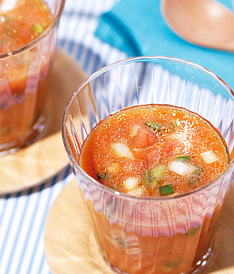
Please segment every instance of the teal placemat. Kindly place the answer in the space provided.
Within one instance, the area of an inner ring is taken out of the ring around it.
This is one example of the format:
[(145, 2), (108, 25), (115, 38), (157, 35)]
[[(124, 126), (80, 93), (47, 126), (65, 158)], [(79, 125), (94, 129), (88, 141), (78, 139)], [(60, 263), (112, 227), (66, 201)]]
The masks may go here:
[[(201, 47), (186, 42), (171, 31), (164, 21), (161, 12), (161, 5), (160, 1), (154, 0), (119, 0), (110, 11), (101, 16), (96, 30), (95, 35), (103, 41), (108, 43), (126, 53), (130, 56), (141, 56), (160, 55), (181, 58), (198, 64), (212, 71), (221, 78), (234, 90), (234, 53), (231, 53), (214, 50)], [(231, 9), (232, 7), (232, 1), (222, 0), (218, 0)]]

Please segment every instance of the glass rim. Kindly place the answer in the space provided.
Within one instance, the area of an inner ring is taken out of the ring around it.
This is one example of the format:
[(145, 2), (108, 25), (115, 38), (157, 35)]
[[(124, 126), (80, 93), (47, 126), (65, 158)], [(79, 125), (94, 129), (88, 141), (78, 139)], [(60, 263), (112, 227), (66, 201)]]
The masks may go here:
[(37, 44), (43, 39), (47, 36), (48, 36), (51, 31), (57, 26), (62, 15), (64, 9), (65, 3), (66, 0), (58, 0), (61, 2), (55, 18), (53, 18), (51, 25), (40, 35), (35, 39), (27, 44), (12, 51), (6, 53), (0, 54), (0, 60), (8, 57), (14, 55), (20, 54), (20, 53), (29, 49), (33, 47)]
[(102, 184), (87, 174), (76, 161), (73, 156), (66, 138), (67, 134), (66, 127), (65, 125), (70, 107), (77, 96), (79, 92), (91, 82), (99, 76), (106, 72), (123, 65), (139, 62), (152, 62), (152, 60), (160, 60), (171, 61), (187, 65), (194, 68), (202, 71), (219, 82), (231, 95), (234, 100), (234, 93), (232, 89), (219, 77), (214, 73), (207, 69), (195, 63), (189, 61), (174, 57), (160, 56), (143, 56), (137, 57), (129, 58), (115, 62), (100, 69), (93, 73), (84, 81), (78, 86), (71, 96), (66, 105), (62, 119), (62, 136), (64, 145), (67, 153), (72, 163), (85, 178), (98, 187), (104, 190), (113, 195), (127, 199), (131, 199), (141, 201), (151, 201), (160, 202), (172, 200), (178, 200), (185, 197), (190, 196), (205, 189), (210, 186), (214, 184), (223, 176), (229, 172), (234, 165), (234, 156), (222, 173), (206, 184), (200, 187), (186, 193), (163, 197), (143, 197), (133, 196), (126, 193), (120, 192), (112, 189)]

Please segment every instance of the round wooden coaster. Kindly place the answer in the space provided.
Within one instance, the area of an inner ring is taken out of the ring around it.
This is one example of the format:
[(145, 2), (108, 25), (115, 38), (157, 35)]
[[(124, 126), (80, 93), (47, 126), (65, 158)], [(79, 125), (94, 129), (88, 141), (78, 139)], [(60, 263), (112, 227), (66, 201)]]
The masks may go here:
[[(75, 273), (84, 274), (114, 274), (105, 263), (99, 252), (94, 238), (89, 220), (86, 214), (80, 193), (76, 182), (72, 181), (66, 186), (57, 198), (52, 207), (48, 215), (45, 228), (45, 253), (50, 267), (53, 274)], [(234, 274), (234, 208), (233, 204), (234, 192), (234, 187), (233, 183), (222, 214), (216, 236), (215, 247), (215, 253), (210, 263), (202, 273)]]
[(63, 168), (68, 164), (68, 160), (62, 140), (61, 131), (61, 125), (62, 117), (67, 101), (77, 86), (85, 79), (85, 75), (81, 68), (66, 54), (59, 49), (56, 54), (53, 66), (52, 73), (50, 92), (46, 108), (47, 116), (47, 124), (43, 133), (36, 142), (29, 146), (16, 152), (16, 153), (0, 157), (0, 194), (10, 193), (23, 190), (30, 187), (37, 185), (50, 177)]
[(72, 181), (62, 191), (54, 203), (47, 217), (45, 229), (45, 251), (48, 263), (53, 274), (62, 274), (67, 273), (71, 274), (75, 273), (84, 274), (114, 274), (105, 263), (98, 250), (86, 211), (76, 182)]

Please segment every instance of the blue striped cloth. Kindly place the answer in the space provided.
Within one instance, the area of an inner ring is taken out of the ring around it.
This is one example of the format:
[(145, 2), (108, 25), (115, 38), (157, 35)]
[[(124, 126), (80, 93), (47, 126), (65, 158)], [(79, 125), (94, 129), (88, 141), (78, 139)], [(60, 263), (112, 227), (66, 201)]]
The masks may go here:
[[(54, 201), (65, 185), (72, 180), (71, 168), (68, 166), (58, 174), (55, 174), (53, 178), (45, 181), (39, 186), (25, 191), (14, 194), (0, 196), (0, 274), (42, 274), (51, 273), (45, 257), (44, 246), (44, 227), (47, 215)], [(59, 47), (75, 59), (88, 75), (102, 67), (117, 60), (126, 58), (125, 54), (101, 42), (94, 34), (100, 14), (109, 10), (114, 5), (114, 0), (78, 0), (66, 0), (64, 12), (61, 20), (59, 34)]]

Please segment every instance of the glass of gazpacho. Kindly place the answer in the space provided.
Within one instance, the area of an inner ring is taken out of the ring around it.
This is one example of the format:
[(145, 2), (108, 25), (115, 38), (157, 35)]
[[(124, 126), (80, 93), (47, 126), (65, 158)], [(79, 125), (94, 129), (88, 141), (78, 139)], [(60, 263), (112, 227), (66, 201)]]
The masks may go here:
[(222, 207), (233, 179), (234, 171), (234, 161), (230, 155), (233, 150), (234, 142), (234, 93), (219, 77), (198, 65), (174, 58), (160, 57), (139, 57), (118, 62), (102, 69), (92, 75), (75, 91), (67, 105), (63, 120), (63, 140), (85, 205), (88, 213), (99, 249), (104, 259), (116, 273), (140, 274), (145, 273), (163, 274), (168, 273), (194, 273), (206, 266), (213, 253), (215, 231)]
[(0, 0), (0, 105), (0, 154), (14, 152), (20, 148), (26, 146), (32, 142), (45, 127), (45, 117), (44, 108), (49, 89), (49, 82), (51, 67), (57, 43), (58, 24), (64, 7), (65, 0)]

